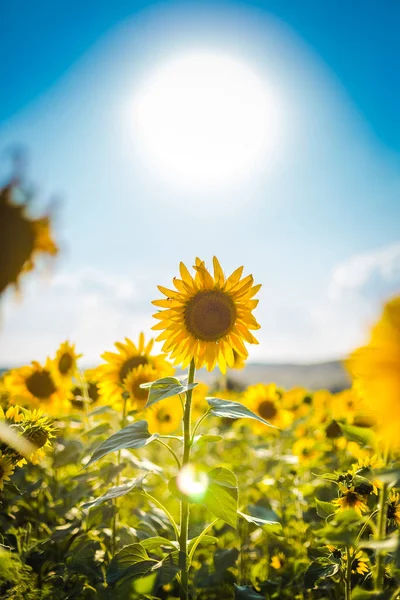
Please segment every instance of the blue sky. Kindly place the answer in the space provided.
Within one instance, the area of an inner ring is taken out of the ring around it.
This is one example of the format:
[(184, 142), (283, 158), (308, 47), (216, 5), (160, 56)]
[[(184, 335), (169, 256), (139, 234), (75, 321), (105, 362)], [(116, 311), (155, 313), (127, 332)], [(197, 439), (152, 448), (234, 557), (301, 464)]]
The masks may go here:
[[(400, 8), (396, 2), (345, 2), (325, 3), (318, 1), (220, 2), (87, 2), (20, 2), (1, 7), (1, 54), (0, 77), (8, 91), (0, 104), (0, 153), (14, 143), (24, 143), (30, 152), (30, 179), (35, 182), (43, 205), (54, 192), (62, 197), (57, 219), (63, 254), (46, 278), (26, 281), (22, 303), (9, 295), (4, 303), (0, 362), (10, 364), (43, 357), (67, 337), (76, 341), (90, 363), (123, 335), (133, 336), (151, 327), (151, 299), (157, 297), (156, 283), (168, 284), (181, 259), (190, 264), (196, 254), (209, 262), (216, 253), (227, 271), (242, 263), (263, 284), (258, 318), (261, 323), (260, 346), (251, 350), (252, 360), (305, 362), (343, 355), (355, 344), (361, 342), (382, 301), (400, 289), (400, 117), (399, 42)], [(140, 146), (131, 142), (124, 119), (129, 101), (144, 78), (171, 56), (184, 56), (193, 49), (230, 55), (248, 65), (277, 90), (283, 107), (283, 148), (279, 160), (241, 185), (183, 189), (161, 179), (142, 159)]]

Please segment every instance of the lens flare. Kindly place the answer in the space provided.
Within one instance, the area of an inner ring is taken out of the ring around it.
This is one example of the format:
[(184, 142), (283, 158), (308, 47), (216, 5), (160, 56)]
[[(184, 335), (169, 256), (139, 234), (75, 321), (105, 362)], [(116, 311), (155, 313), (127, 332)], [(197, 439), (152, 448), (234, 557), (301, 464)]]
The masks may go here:
[(182, 468), (177, 478), (177, 486), (181, 493), (188, 497), (195, 502), (202, 500), (208, 488), (208, 477), (206, 473), (200, 470), (192, 464), (188, 464)]

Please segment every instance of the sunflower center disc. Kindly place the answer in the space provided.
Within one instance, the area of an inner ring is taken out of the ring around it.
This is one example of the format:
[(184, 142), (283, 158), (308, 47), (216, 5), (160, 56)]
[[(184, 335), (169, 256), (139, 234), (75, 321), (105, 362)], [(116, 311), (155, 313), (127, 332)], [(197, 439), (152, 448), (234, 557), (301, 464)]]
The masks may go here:
[(258, 413), (259, 411), (260, 416), (266, 420), (271, 419), (277, 414), (277, 410), (274, 403), (272, 401), (268, 400), (263, 400), (265, 401), (261, 402), (258, 408)]
[(149, 382), (148, 381), (148, 377), (143, 377), (141, 378), (137, 378), (133, 383), (131, 390), (132, 393), (135, 398), (142, 401), (146, 401), (148, 396), (148, 390), (140, 387), (141, 384)]
[(60, 372), (62, 375), (66, 375), (69, 371), (71, 368), (73, 364), (73, 357), (68, 353), (64, 353), (60, 358), (58, 367)]
[(121, 367), (119, 374), (119, 378), (121, 383), (122, 383), (132, 369), (139, 367), (137, 366), (148, 364), (148, 358), (145, 356), (138, 355), (129, 358), (125, 361)]
[(227, 294), (219, 290), (199, 291), (193, 298), (188, 301), (185, 311), (185, 324), (189, 333), (198, 339), (206, 341), (217, 341), (232, 330), (236, 319), (236, 309), (233, 299)]
[(38, 398), (49, 398), (55, 391), (56, 393), (56, 388), (49, 372), (47, 371), (40, 372), (36, 372), (27, 378), (26, 382), (26, 386), (29, 392), (34, 396)]

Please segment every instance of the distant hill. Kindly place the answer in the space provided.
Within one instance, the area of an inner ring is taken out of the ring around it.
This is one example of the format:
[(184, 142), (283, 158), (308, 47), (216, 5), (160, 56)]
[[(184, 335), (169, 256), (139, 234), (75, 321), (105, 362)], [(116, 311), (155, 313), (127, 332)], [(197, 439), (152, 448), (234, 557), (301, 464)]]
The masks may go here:
[[(243, 386), (251, 385), (257, 383), (269, 383), (273, 382), (282, 387), (289, 388), (296, 386), (304, 387), (311, 390), (322, 389), (327, 389), (333, 392), (339, 391), (349, 387), (350, 381), (345, 369), (340, 361), (329, 361), (329, 362), (306, 364), (274, 364), (250, 363), (242, 370), (230, 372), (229, 379)], [(217, 380), (218, 376), (215, 371), (210, 373), (202, 368), (198, 374), (198, 379), (208, 384), (212, 384)], [(5, 369), (0, 369), (0, 374), (5, 371)]]
[[(243, 370), (229, 372), (229, 379), (244, 386), (251, 385), (257, 383), (269, 383), (273, 382), (280, 386), (288, 389), (295, 386), (300, 386), (312, 390), (323, 389), (327, 389), (333, 392), (340, 391), (350, 386), (350, 380), (341, 362), (339, 361), (329, 361), (329, 362), (306, 364), (274, 364), (252, 363), (247, 364)], [(214, 383), (217, 378), (215, 372), (210, 373), (202, 368), (198, 375), (199, 380), (203, 381), (208, 384)]]

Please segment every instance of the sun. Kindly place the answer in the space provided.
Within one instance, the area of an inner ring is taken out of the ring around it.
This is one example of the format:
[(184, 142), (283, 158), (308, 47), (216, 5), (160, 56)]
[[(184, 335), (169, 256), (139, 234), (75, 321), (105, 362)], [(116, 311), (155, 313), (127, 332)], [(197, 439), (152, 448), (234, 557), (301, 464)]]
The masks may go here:
[(132, 115), (134, 136), (146, 159), (165, 178), (178, 184), (191, 185), (218, 185), (234, 182), (258, 169), (266, 169), (277, 153), (280, 134), (280, 105), (276, 91), (271, 88), (263, 77), (248, 65), (229, 56), (203, 52), (188, 54), (168, 62), (150, 74), (134, 98)]

